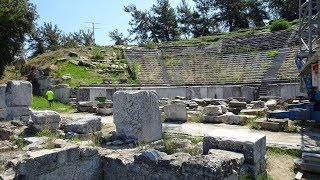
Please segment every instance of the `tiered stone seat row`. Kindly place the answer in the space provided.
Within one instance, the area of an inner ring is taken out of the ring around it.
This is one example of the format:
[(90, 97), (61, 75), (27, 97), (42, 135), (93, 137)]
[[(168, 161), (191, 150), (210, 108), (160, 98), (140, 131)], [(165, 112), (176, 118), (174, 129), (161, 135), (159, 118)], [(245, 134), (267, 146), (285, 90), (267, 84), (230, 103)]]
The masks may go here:
[(295, 37), (296, 31), (292, 30), (281, 30), (283, 31), (279, 31), (254, 35), (249, 35), (233, 37), (228, 37), (223, 39), (221, 43), (221, 51), (224, 53), (233, 53), (249, 51), (258, 50), (266, 50), (283, 48), (289, 45), (293, 45), (297, 43), (298, 42), (298, 38), (296, 35)]
[(139, 65), (139, 72), (137, 72), (137, 76), (141, 84), (163, 84), (165, 83), (161, 66), (159, 62), (159, 58), (158, 51), (152, 50), (126, 50), (125, 52), (127, 60), (132, 63), (135, 62)]
[(299, 71), (298, 73), (297, 67), (295, 63), (295, 59), (297, 54), (299, 51), (299, 47), (295, 46), (290, 48), (290, 51), (281, 67), (278, 75), (278, 79), (281, 80), (294, 80), (298, 79)]
[(264, 76), (266, 72), (272, 65), (273, 58), (267, 58), (266, 51), (246, 53), (241, 53), (226, 55), (228, 54), (198, 52), (196, 53), (189, 53), (174, 51), (167, 52), (163, 52), (166, 61), (171, 62), (171, 61), (180, 63), (167, 63), (166, 67), (170, 78), (173, 84), (206, 84), (219, 83), (223, 84), (228, 83), (247, 83), (260, 82)]

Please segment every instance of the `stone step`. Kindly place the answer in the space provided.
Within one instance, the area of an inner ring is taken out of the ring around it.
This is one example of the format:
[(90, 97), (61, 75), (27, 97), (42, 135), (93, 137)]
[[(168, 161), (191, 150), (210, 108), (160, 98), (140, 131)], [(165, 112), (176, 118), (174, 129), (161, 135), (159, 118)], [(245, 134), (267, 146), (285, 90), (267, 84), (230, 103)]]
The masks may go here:
[(319, 163), (320, 165), (320, 154), (313, 153), (309, 153), (306, 152), (302, 153), (302, 159), (306, 162), (312, 162)]
[(298, 159), (294, 160), (294, 163), (298, 169), (300, 169), (304, 171), (315, 173), (320, 173), (320, 163), (314, 163), (306, 162), (302, 159)]

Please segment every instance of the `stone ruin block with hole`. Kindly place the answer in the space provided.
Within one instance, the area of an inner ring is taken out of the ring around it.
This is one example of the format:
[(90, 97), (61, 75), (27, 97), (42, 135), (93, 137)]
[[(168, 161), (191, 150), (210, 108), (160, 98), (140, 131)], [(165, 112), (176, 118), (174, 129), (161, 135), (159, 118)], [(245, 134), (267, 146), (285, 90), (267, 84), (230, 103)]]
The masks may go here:
[(126, 138), (132, 138), (141, 141), (149, 142), (161, 139), (162, 135), (162, 125), (157, 94), (153, 91), (116, 91), (113, 96), (113, 104), (114, 122), (116, 126), (116, 133), (118, 136), (122, 136)]

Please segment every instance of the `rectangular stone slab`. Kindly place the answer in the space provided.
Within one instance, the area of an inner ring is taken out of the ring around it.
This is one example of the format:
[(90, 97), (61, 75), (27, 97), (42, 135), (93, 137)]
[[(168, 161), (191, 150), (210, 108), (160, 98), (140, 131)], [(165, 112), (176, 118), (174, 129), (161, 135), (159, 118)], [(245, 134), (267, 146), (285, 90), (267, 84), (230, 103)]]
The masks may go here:
[(162, 125), (157, 94), (153, 91), (117, 91), (113, 96), (113, 104), (114, 122), (116, 126), (116, 132), (118, 136), (123, 136), (129, 138), (133, 138), (142, 141), (149, 142), (161, 139), (162, 135)]
[(10, 81), (7, 83), (6, 92), (6, 102), (7, 106), (13, 107), (14, 106), (28, 106), (31, 104), (32, 100), (32, 85), (30, 82), (26, 81)]
[(214, 133), (212, 133), (212, 135), (204, 137), (203, 146), (203, 154), (207, 154), (210, 149), (218, 149), (236, 152), (243, 154), (244, 154), (245, 159), (245, 163), (251, 164), (255, 164), (260, 162), (261, 160), (265, 158), (266, 150), (266, 136), (264, 135), (252, 133), (241, 134), (237, 135), (225, 133), (226, 134), (220, 134), (214, 135)]

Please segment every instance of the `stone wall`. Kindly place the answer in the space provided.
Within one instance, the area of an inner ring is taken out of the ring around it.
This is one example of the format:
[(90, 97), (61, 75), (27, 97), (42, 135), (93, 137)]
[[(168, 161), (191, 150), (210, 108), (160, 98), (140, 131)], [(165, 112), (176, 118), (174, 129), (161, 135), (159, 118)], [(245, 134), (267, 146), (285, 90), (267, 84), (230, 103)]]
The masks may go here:
[(92, 148), (80, 148), (77, 146), (70, 146), (72, 147), (61, 148), (49, 150), (42, 150), (33, 152), (29, 151), (28, 154), (29, 157), (17, 163), (15, 170), (15, 179), (35, 179), (68, 180), (72, 179), (83, 180), (100, 180), (100, 156), (97, 150)]
[(26, 81), (9, 81), (6, 85), (1, 83), (0, 88), (0, 120), (11, 120), (15, 119), (24, 121), (28, 121), (32, 112), (30, 111), (28, 106), (31, 105), (32, 101), (32, 85), (30, 82)]
[[(141, 87), (79, 87), (77, 95), (77, 101), (94, 101), (94, 97), (100, 94), (96, 92), (103, 92), (103, 94), (106, 94), (107, 99), (112, 100), (112, 94), (119, 90), (152, 90), (157, 92), (159, 98), (174, 98), (178, 96), (186, 97), (187, 99), (202, 98), (207, 98), (226, 99), (234, 97), (245, 97), (249, 102), (258, 98), (257, 89), (258, 89), (257, 85), (247, 86), (249, 85), (213, 85), (209, 86), (163, 86)], [(300, 83), (281, 83), (279, 84), (270, 84), (268, 87), (268, 95), (280, 97), (284, 100), (294, 97), (299, 96), (303, 96), (304, 94), (300, 92)]]
[(221, 157), (213, 155), (201, 155), (193, 157), (185, 153), (178, 153), (171, 155), (169, 155), (152, 150), (149, 150), (133, 156), (117, 156), (107, 155), (102, 158), (103, 164), (103, 172), (105, 180), (149, 179), (181, 180), (184, 179), (198, 180), (203, 179), (214, 179), (219, 180), (231, 178), (237, 179), (237, 173), (232, 163), (231, 159), (225, 157)]

